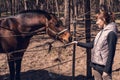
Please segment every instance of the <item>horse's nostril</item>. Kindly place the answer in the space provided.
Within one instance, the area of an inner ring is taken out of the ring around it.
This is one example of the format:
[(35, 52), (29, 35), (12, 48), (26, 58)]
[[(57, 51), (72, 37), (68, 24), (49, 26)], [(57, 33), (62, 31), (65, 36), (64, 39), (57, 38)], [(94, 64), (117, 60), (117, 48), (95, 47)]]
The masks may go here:
[(72, 37), (69, 37), (69, 42), (72, 42)]

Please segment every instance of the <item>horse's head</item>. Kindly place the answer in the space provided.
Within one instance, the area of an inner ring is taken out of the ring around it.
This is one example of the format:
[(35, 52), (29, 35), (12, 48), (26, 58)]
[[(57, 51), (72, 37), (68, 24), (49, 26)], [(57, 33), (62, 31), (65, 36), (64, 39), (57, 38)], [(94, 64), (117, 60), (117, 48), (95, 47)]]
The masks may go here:
[(70, 33), (66, 27), (65, 29), (65, 25), (64, 27), (62, 21), (58, 20), (55, 16), (56, 15), (51, 14), (51, 20), (48, 21), (48, 25), (46, 29), (48, 34), (49, 35), (55, 38), (55, 39), (59, 39), (61, 41), (65, 43), (71, 42), (72, 40), (71, 34)]

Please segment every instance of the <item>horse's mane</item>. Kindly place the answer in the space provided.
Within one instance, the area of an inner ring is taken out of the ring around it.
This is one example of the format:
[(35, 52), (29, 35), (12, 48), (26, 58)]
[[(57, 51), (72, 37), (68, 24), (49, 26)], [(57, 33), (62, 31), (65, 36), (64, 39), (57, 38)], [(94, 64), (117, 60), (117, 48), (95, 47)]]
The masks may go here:
[(48, 21), (49, 19), (50, 21), (51, 17), (49, 13), (43, 10), (26, 10), (19, 12), (19, 14), (26, 13), (36, 13), (45, 15), (46, 18), (47, 16)]

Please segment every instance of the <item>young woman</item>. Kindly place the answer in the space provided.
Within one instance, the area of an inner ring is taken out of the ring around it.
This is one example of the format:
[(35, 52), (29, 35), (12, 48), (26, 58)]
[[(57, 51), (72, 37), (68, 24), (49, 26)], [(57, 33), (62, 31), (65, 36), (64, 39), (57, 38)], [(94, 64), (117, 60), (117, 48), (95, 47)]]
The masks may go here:
[(78, 47), (79, 46), (86, 48), (90, 48), (92, 49), (91, 60), (91, 66), (93, 69), (94, 74), (93, 72), (94, 78), (96, 80), (112, 80), (112, 75), (111, 77), (112, 71), (112, 67), (115, 53), (117, 38), (117, 26), (111, 13), (109, 13), (104, 10), (100, 10), (98, 14), (97, 15), (97, 19), (96, 23), (101, 30), (100, 31), (96, 36), (94, 40), (90, 43), (85, 43), (74, 41), (71, 43), (76, 43)]

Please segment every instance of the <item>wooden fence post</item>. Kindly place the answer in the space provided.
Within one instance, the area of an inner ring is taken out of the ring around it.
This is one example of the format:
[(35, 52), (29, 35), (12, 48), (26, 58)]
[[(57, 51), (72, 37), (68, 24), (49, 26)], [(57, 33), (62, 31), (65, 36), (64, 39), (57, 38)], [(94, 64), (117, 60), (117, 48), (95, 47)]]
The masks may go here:
[[(73, 50), (72, 63), (72, 80), (75, 80), (75, 61), (76, 49), (76, 44), (73, 45)], [(73, 38), (74, 36), (73, 40), (76, 41), (76, 19), (74, 19), (73, 22), (74, 29), (73, 34)]]
[[(91, 32), (90, 29), (91, 25), (90, 14), (90, 0), (84, 0), (85, 11), (84, 9), (85, 13), (85, 29), (86, 37), (86, 41), (87, 43), (90, 42), (91, 37), (90, 32)], [(87, 67), (86, 65), (87, 69), (87, 78), (91, 78), (92, 76), (92, 70), (90, 65), (91, 59), (91, 50), (87, 48), (86, 50), (87, 54), (87, 62), (86, 60)]]
[[(74, 28), (73, 35), (73, 40), (76, 41), (76, 27), (77, 21), (76, 20), (77, 16), (77, 12), (76, 3), (77, 5), (76, 0), (74, 2), (74, 17), (73, 24)], [(75, 61), (76, 49), (76, 44), (74, 44), (73, 47), (73, 55), (72, 62), (73, 60), (72, 65), (72, 80), (75, 80), (75, 65), (76, 59)]]

